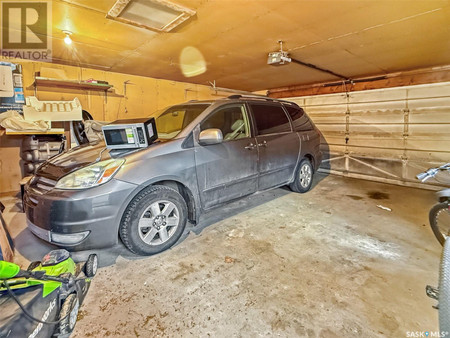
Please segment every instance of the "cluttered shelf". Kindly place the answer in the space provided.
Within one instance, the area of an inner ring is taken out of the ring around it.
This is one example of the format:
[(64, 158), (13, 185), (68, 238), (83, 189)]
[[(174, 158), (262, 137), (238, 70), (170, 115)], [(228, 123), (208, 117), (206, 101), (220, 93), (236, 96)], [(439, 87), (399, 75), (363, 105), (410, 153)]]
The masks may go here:
[(64, 128), (54, 128), (44, 131), (25, 130), (21, 131), (13, 130), (6, 129), (5, 134), (8, 135), (63, 135), (65, 132)]
[(64, 88), (70, 88), (92, 90), (107, 91), (114, 86), (106, 83), (93, 82), (89, 81), (67, 80), (63, 80), (51, 78), (36, 76), (33, 85), (36, 86), (57, 87)]

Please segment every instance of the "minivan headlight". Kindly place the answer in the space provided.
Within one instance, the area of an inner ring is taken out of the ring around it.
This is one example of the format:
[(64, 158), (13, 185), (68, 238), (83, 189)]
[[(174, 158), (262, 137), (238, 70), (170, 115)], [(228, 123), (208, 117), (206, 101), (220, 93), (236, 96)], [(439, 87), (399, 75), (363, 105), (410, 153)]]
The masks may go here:
[(118, 159), (112, 159), (98, 162), (73, 172), (61, 178), (56, 184), (55, 188), (60, 189), (84, 189), (100, 185), (106, 183), (111, 179), (124, 163), (125, 159), (120, 158)]

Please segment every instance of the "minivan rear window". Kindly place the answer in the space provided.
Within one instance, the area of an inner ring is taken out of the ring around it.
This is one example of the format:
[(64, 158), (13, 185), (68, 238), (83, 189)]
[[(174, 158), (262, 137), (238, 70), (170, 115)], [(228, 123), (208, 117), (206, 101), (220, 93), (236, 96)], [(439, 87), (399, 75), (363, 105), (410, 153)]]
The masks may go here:
[(308, 117), (305, 113), (303, 109), (299, 107), (287, 105), (284, 105), (284, 106), (288, 112), (291, 118), (293, 125), (295, 131), (303, 131), (312, 130), (313, 128), (312, 124), (310, 122)]
[(257, 129), (259, 135), (274, 134), (272, 133), (290, 132), (291, 128), (288, 117), (281, 106), (277, 105), (260, 104), (256, 103), (251, 103), (250, 106), (253, 114)]

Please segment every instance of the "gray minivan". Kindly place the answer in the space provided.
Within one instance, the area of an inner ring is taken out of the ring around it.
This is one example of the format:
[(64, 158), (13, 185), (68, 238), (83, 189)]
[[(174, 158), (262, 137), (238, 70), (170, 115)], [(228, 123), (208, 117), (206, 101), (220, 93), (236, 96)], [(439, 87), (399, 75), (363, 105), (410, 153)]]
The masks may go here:
[(26, 187), (24, 202), (28, 227), (38, 237), (62, 247), (81, 250), (114, 246), (120, 237), (125, 246), (136, 254), (147, 255), (158, 253), (172, 246), (181, 236), (188, 220), (195, 224), (202, 212), (254, 193), (288, 184), (293, 191), (306, 192), (311, 188), (313, 174), (321, 162), (320, 133), (302, 109), (294, 103), (270, 98), (235, 95), (215, 101), (192, 101), (167, 108), (156, 119), (158, 140), (146, 148), (137, 150), (109, 150), (103, 142), (91, 143), (74, 148), (52, 158), (41, 166)]

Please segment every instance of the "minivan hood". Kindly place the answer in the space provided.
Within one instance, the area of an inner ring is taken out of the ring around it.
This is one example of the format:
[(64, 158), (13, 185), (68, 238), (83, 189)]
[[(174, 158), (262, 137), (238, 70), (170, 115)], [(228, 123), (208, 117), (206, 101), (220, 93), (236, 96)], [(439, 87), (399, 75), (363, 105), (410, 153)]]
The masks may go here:
[(100, 156), (102, 161), (112, 158), (104, 142), (99, 142), (97, 143), (86, 144), (71, 149), (53, 157), (46, 162), (41, 166), (36, 174), (45, 177), (56, 180), (71, 172), (84, 167), (96, 161)]
[(146, 148), (133, 149), (113, 150), (106, 148), (106, 144), (102, 141), (94, 143), (85, 144), (71, 149), (53, 157), (43, 164), (36, 173), (36, 175), (54, 180), (58, 180), (62, 177), (72, 172), (87, 166), (95, 162), (102, 161), (114, 158), (124, 157), (130, 154), (148, 149), (163, 143), (161, 139)]

